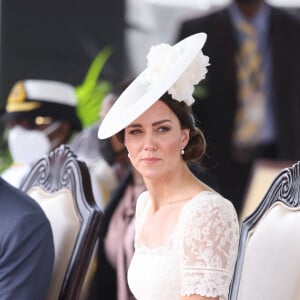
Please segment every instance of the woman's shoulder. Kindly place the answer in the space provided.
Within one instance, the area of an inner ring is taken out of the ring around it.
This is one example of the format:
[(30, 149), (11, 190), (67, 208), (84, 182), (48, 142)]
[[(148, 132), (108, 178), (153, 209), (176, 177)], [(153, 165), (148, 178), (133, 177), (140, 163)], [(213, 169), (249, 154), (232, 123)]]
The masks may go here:
[(149, 192), (147, 191), (143, 191), (145, 192), (142, 192), (139, 196), (137, 200), (137, 206), (141, 207), (145, 207), (148, 202), (150, 199)]
[(141, 216), (145, 210), (146, 206), (150, 199), (148, 191), (143, 191), (139, 196), (137, 200), (136, 207), (136, 216), (137, 218), (141, 217)]
[(236, 211), (232, 203), (221, 195), (212, 191), (202, 191), (185, 204), (184, 208), (183, 208), (179, 222), (180, 226), (179, 234), (183, 236), (189, 235), (193, 232), (198, 232), (200, 227), (203, 232), (206, 231), (208, 232), (213, 231), (215, 232), (219, 230), (222, 232), (226, 231), (232, 233), (232, 237), (235, 241), (238, 240), (239, 228), (239, 224)]
[(192, 198), (189, 202), (193, 205), (201, 204), (204, 205), (210, 204), (214, 206), (217, 205), (225, 206), (229, 206), (233, 207), (232, 202), (227, 199), (220, 194), (212, 190), (205, 190), (200, 192)]
[(236, 211), (231, 201), (225, 198), (220, 194), (216, 192), (207, 190), (208, 191), (203, 191), (199, 193), (190, 200), (186, 204), (184, 208), (185, 214), (200, 214), (198, 213), (205, 214), (211, 214), (214, 212), (218, 212), (218, 214), (226, 215), (231, 217), (237, 219)]

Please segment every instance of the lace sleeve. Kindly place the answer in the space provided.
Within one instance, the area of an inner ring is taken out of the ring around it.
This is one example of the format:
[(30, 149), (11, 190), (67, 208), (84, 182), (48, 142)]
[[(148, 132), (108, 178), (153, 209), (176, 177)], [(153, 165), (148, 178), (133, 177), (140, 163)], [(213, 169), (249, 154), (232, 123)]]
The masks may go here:
[(219, 297), (226, 300), (228, 296), (229, 287), (232, 277), (237, 254), (239, 234), (239, 227), (236, 213), (231, 203), (217, 194), (209, 193), (200, 194), (199, 197), (193, 199), (186, 208), (187, 209), (182, 220), (180, 234), (181, 271), (182, 281), (181, 291), (182, 295), (189, 295), (196, 294), (209, 297)]

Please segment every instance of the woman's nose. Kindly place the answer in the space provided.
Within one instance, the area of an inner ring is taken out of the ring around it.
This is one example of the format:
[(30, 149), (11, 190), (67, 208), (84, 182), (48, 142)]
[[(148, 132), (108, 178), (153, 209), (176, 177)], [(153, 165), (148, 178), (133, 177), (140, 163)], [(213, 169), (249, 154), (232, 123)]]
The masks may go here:
[(145, 138), (144, 145), (144, 149), (149, 151), (153, 151), (157, 150), (157, 147), (154, 140), (152, 135), (148, 134)]
[(156, 151), (157, 149), (157, 147), (156, 146), (147, 144), (147, 145), (144, 146), (144, 149), (148, 151)]

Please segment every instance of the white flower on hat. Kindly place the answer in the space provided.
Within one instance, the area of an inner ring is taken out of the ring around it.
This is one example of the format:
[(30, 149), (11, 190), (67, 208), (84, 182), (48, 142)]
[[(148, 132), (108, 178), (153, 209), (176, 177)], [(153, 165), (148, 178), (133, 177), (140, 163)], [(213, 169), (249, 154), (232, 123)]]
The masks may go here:
[[(193, 97), (194, 85), (198, 84), (202, 79), (204, 79), (207, 72), (207, 66), (209, 66), (209, 57), (204, 55), (201, 49), (194, 60), (189, 66), (170, 88), (169, 87), (168, 92), (172, 97), (173, 99), (179, 101), (179, 102), (184, 101), (190, 107), (195, 101)], [(175, 48), (167, 44), (163, 43), (158, 45), (151, 47), (147, 57), (148, 62), (146, 71), (145, 72), (145, 80), (150, 84), (161, 79), (160, 75), (167, 72), (171, 67), (173, 65), (180, 59), (180, 56), (183, 49), (179, 48)]]

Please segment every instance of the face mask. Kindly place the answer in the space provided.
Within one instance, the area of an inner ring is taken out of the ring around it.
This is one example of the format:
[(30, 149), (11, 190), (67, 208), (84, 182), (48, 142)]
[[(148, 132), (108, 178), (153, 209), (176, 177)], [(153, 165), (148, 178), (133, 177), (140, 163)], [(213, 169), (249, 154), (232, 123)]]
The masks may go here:
[[(47, 127), (41, 132), (45, 133), (43, 134), (49, 137), (51, 134), (59, 129), (62, 123), (61, 121), (55, 121)], [(58, 137), (52, 137), (51, 141), (50, 139), (51, 145), (50, 151), (51, 150), (55, 148), (62, 143), (62, 140), (60, 136), (56, 136)]]
[(20, 126), (14, 126), (10, 131), (8, 137), (8, 145), (12, 158), (15, 163), (20, 163), (29, 165), (34, 163), (44, 155), (49, 153), (51, 148), (51, 144), (45, 132), (37, 130), (29, 130), (24, 128)]

